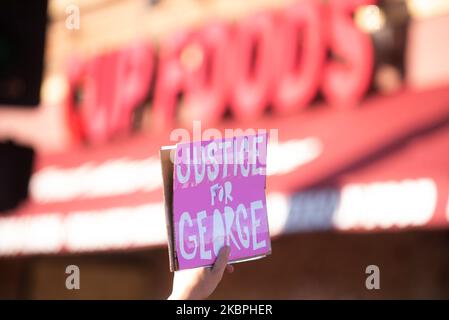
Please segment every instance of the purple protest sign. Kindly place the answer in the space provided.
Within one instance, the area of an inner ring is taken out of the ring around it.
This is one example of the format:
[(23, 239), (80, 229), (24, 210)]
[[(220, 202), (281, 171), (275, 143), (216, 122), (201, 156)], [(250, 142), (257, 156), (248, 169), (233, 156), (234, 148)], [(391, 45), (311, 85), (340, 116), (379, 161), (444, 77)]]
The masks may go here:
[(267, 133), (248, 136), (244, 136), (225, 139), (178, 144), (174, 158), (173, 187), (173, 214), (174, 248), (179, 269), (186, 269), (213, 264), (220, 249), (225, 245), (229, 245), (231, 249), (229, 261), (236, 262), (266, 255), (272, 252), (267, 218), (265, 188), (266, 180)]

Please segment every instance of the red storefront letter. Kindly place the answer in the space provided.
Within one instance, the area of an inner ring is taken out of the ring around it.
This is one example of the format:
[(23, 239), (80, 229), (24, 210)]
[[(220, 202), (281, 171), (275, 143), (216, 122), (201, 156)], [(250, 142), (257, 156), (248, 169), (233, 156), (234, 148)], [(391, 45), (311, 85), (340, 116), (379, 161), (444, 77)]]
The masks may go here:
[(148, 93), (150, 88), (154, 61), (152, 48), (149, 43), (139, 43), (126, 48), (119, 52), (116, 61), (115, 86), (114, 84), (115, 92), (108, 93), (114, 96), (114, 100), (110, 112), (108, 124), (110, 129), (111, 134), (127, 132), (131, 129), (132, 115), (134, 109), (141, 104)]
[(276, 112), (281, 113), (290, 113), (295, 112), (307, 106), (316, 94), (321, 81), (322, 69), (326, 51), (324, 35), (323, 16), (323, 7), (318, 1), (304, 1), (290, 7), (284, 11), (279, 22), (279, 33), (276, 38), (280, 41), (276, 47), (276, 56), (275, 60), (279, 63), (279, 72), (277, 76), (276, 89), (273, 95), (273, 105)]
[(368, 88), (370, 83), (373, 66), (373, 49), (369, 36), (358, 29), (353, 22), (351, 15), (358, 6), (374, 3), (374, 0), (333, 0), (329, 2), (329, 43), (333, 54), (339, 58), (326, 64), (322, 87), (323, 93), (329, 103), (340, 108), (350, 108), (355, 106), (363, 96)]
[(234, 54), (229, 62), (232, 67), (228, 69), (229, 73), (228, 78), (230, 82), (231, 98), (231, 105), (233, 113), (237, 119), (242, 119), (253, 118), (261, 115), (268, 103), (271, 92), (272, 77), (273, 73), (272, 47), (275, 34), (275, 26), (272, 14), (268, 13), (263, 13), (252, 16), (238, 23), (234, 40)]
[(161, 44), (160, 53), (160, 60), (158, 69), (158, 73), (155, 90), (155, 96), (152, 111), (152, 122), (154, 130), (161, 130), (171, 126), (175, 123), (176, 115), (175, 111), (177, 104), (177, 96), (183, 89), (184, 84), (185, 72), (180, 60), (180, 54), (182, 50), (191, 37), (191, 34), (182, 32), (168, 38)]
[(202, 60), (200, 65), (195, 69), (186, 71), (185, 98), (186, 117), (183, 120), (189, 123), (195, 120), (200, 120), (205, 125), (211, 125), (221, 120), (225, 110), (226, 104), (226, 70), (229, 62), (227, 52), (229, 48), (229, 32), (226, 25), (222, 24), (212, 24), (200, 30), (194, 37), (191, 43), (196, 44), (198, 49), (201, 49), (202, 55)]

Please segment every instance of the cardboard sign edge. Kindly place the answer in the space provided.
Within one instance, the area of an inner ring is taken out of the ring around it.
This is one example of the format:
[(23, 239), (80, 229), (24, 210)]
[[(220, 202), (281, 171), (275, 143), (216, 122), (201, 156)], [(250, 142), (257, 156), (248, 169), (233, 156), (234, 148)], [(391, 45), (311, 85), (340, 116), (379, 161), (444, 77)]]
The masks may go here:
[(176, 146), (165, 146), (160, 149), (161, 169), (162, 169), (163, 191), (163, 195), (164, 201), (165, 213), (167, 232), (168, 246), (169, 260), (170, 271), (173, 272), (178, 270), (178, 264), (175, 247), (175, 239), (173, 224), (173, 174), (174, 166), (172, 161), (170, 158), (171, 149), (172, 151)]

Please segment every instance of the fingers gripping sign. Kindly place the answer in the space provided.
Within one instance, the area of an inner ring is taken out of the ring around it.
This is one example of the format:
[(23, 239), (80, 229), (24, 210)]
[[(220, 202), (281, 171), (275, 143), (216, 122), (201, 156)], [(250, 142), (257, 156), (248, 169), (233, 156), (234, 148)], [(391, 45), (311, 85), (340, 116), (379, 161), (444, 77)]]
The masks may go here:
[(216, 288), (220, 282), (226, 269), (230, 273), (234, 272), (234, 267), (227, 264), (230, 251), (230, 247), (222, 247), (213, 266), (200, 268), (183, 270), (175, 272), (172, 293), (168, 299), (173, 300), (173, 299), (178, 300), (191, 299), (195, 300), (207, 298)]

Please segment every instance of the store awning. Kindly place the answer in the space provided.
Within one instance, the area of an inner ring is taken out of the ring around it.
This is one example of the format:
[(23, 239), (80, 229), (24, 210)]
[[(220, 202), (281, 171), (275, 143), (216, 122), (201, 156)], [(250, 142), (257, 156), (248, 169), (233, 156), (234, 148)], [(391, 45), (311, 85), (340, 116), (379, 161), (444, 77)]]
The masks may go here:
[[(366, 99), (359, 108), (350, 110), (337, 110), (325, 104), (316, 105), (294, 116), (286, 117), (266, 116), (255, 123), (245, 124), (230, 122), (223, 123), (220, 128), (263, 128), (279, 130), (278, 142), (269, 145), (267, 200), (270, 230), (273, 237), (288, 233), (321, 230), (333, 230), (353, 232), (367, 232), (416, 228), (446, 228), (449, 224), (449, 86), (420, 92), (409, 90), (390, 96), (374, 96)], [(115, 143), (102, 146), (77, 148), (60, 154), (39, 154), (30, 185), (30, 199), (18, 209), (0, 217), (0, 256), (50, 253), (129, 249), (166, 245), (166, 230), (162, 194), (162, 180), (158, 153), (160, 146), (170, 144), (167, 134), (139, 134)]]

